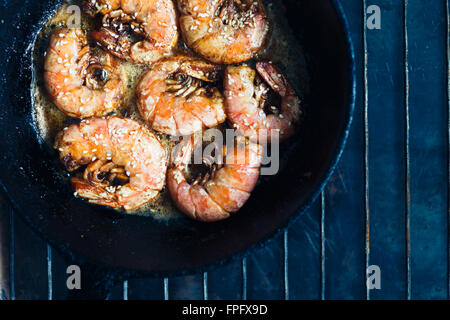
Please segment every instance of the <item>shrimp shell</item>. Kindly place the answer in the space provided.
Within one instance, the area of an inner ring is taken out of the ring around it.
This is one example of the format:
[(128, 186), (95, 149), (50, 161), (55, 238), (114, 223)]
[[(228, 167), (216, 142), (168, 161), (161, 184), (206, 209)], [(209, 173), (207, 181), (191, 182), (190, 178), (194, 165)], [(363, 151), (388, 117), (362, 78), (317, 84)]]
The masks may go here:
[[(226, 100), (225, 108), (228, 120), (238, 133), (247, 137), (254, 142), (265, 143), (271, 143), (274, 137), (281, 142), (295, 134), (296, 126), (302, 115), (300, 99), (291, 85), (284, 75), (269, 61), (262, 61), (257, 63), (255, 70), (246, 65), (236, 66), (228, 66), (225, 72), (224, 93)], [(268, 90), (267, 83), (281, 98), (281, 106), (270, 106), (271, 114), (267, 114), (263, 108), (266, 100), (265, 94)], [(257, 72), (266, 83), (255, 84), (257, 78)]]
[(189, 183), (186, 178), (185, 171), (191, 157), (193, 150), (193, 140), (189, 139), (182, 142), (178, 145), (172, 160), (172, 166), (169, 170), (167, 179), (168, 189), (173, 200), (178, 208), (189, 217), (193, 219), (205, 222), (214, 222), (229, 218), (231, 214), (240, 210), (250, 197), (252, 192), (256, 185), (259, 177), (263, 151), (260, 145), (246, 141), (244, 137), (238, 137), (237, 142), (235, 147), (224, 152), (226, 155), (225, 165), (214, 173), (210, 179), (208, 179), (201, 184)]
[[(147, 64), (155, 62), (171, 52), (178, 40), (177, 16), (175, 6), (172, 0), (89, 0), (85, 6), (85, 10), (93, 15), (99, 12), (103, 15), (103, 24), (99, 31), (95, 31), (91, 34), (97, 42), (112, 54), (122, 59), (130, 60), (136, 63), (143, 64)], [(130, 33), (144, 38), (140, 41), (132, 44), (128, 37)]]
[[(85, 34), (81, 29), (71, 28), (56, 28), (51, 37), (46, 56), (44, 70), (44, 78), (47, 91), (54, 104), (63, 112), (71, 117), (84, 118), (95, 116), (102, 116), (114, 110), (122, 101), (123, 88), (126, 79), (126, 75), (119, 63), (107, 53), (103, 58), (93, 56), (89, 48)], [(99, 89), (88, 85), (87, 80), (90, 74), (89, 69), (93, 65), (97, 68), (108, 69), (108, 79)]]
[[(203, 81), (210, 82), (216, 80), (219, 68), (198, 58), (182, 56), (175, 56), (156, 63), (151, 69), (144, 73), (137, 87), (137, 103), (141, 116), (154, 130), (173, 136), (184, 135), (190, 135), (205, 128), (215, 127), (226, 120), (223, 96), (216, 87), (202, 88), (198, 86), (198, 82)], [(186, 78), (186, 85), (170, 78), (176, 75)], [(176, 88), (171, 92), (170, 87)], [(174, 83), (169, 85), (169, 81)]]
[(178, 7), (181, 14), (179, 19), (181, 32), (187, 45), (198, 54), (204, 58), (214, 63), (221, 64), (231, 64), (240, 63), (251, 59), (263, 46), (270, 30), (269, 21), (266, 14), (264, 6), (261, 0), (178, 0)]
[[(134, 120), (117, 117), (110, 117), (106, 118), (91, 118), (70, 126), (57, 135), (54, 147), (59, 151), (61, 160), (69, 172), (73, 172), (84, 166), (92, 164), (99, 160), (106, 164), (105, 170), (110, 170), (114, 174), (125, 172), (129, 180), (125, 185), (115, 186), (105, 182), (107, 186), (95, 183), (95, 181), (86, 179), (86, 172), (83, 180), (76, 177), (72, 178), (72, 185), (77, 195), (88, 200), (92, 203), (107, 206), (132, 210), (148, 202), (157, 196), (164, 187), (167, 167), (167, 155), (165, 150), (154, 134)], [(88, 167), (88, 175), (98, 168)]]

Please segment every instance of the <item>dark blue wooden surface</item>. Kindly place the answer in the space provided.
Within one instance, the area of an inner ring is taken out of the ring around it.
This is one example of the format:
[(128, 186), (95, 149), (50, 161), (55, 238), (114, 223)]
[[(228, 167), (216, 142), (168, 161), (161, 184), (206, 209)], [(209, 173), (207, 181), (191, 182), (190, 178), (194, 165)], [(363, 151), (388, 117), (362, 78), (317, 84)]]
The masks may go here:
[[(266, 247), (246, 258), (205, 274), (167, 279), (132, 279), (116, 286), (109, 299), (408, 299), (449, 299), (449, 148), (448, 5), (445, 0), (340, 0), (347, 16), (355, 47), (358, 85), (355, 116), (351, 135), (341, 161), (329, 184), (313, 207), (285, 232)], [(65, 299), (68, 295), (65, 270), (70, 261), (55, 252), (12, 212), (7, 201), (0, 197), (0, 297), (11, 299)], [(370, 4), (381, 7), (381, 30), (364, 29), (365, 10)], [(382, 273), (381, 290), (366, 290), (366, 269), (368, 265), (379, 265)]]
[(367, 71), (366, 75), (367, 85), (367, 120), (366, 124), (367, 134), (368, 170), (367, 180), (368, 186), (370, 227), (369, 238), (369, 246), (370, 250), (369, 263), (379, 265), (383, 273), (383, 292), (374, 291), (369, 293), (371, 298), (390, 298), (394, 299), (405, 298), (406, 278), (406, 224), (405, 159), (405, 101), (404, 86), (405, 82), (404, 69), (404, 34), (403, 29), (404, 5), (402, 1), (380, 1), (379, 5), (382, 13), (382, 30), (366, 30), (366, 37)]

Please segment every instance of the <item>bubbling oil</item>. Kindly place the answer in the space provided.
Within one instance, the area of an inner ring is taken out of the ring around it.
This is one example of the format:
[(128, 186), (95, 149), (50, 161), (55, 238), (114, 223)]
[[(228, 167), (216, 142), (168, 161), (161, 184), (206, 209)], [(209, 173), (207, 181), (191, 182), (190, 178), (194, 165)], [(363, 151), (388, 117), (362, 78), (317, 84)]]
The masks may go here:
[[(56, 134), (69, 125), (80, 121), (66, 115), (57, 109), (47, 94), (43, 79), (45, 54), (51, 34), (56, 27), (65, 27), (71, 16), (67, 9), (70, 4), (63, 4), (45, 24), (37, 36), (33, 54), (34, 68), (34, 79), (32, 85), (32, 95), (34, 99), (33, 112), (33, 119), (37, 133), (42, 144), (48, 148), (52, 149)], [(285, 7), (278, 1), (264, 0), (267, 13), (272, 22), (272, 32), (265, 48), (255, 56), (256, 60), (269, 59), (281, 67), (301, 97), (308, 93), (308, 75), (304, 52), (284, 18)], [(122, 66), (127, 75), (127, 81), (124, 88), (124, 101), (120, 107), (111, 114), (113, 115), (124, 116), (135, 120), (148, 127), (142, 120), (139, 114), (136, 102), (136, 87), (140, 77), (149, 67), (128, 62), (122, 61)], [(165, 220), (173, 219), (181, 216), (171, 200), (166, 187), (155, 199), (135, 210), (127, 213), (128, 214), (147, 216)], [(95, 28), (99, 21), (81, 12), (81, 27), (87, 34)], [(158, 138), (169, 154), (173, 143), (170, 136), (156, 132), (149, 128)], [(193, 52), (189, 50), (180, 37), (176, 50), (193, 56)], [(226, 124), (220, 126), (221, 131), (226, 128)], [(253, 64), (253, 60), (247, 63)]]

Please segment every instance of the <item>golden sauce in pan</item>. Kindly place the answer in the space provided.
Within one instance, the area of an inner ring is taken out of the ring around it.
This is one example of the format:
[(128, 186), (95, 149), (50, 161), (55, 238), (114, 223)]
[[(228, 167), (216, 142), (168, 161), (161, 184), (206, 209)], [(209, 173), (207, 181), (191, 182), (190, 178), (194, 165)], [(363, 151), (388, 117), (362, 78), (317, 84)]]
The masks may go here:
[[(37, 37), (33, 53), (35, 77), (32, 86), (34, 101), (34, 112), (33, 117), (37, 131), (42, 143), (49, 148), (53, 148), (53, 144), (56, 134), (69, 124), (76, 123), (80, 120), (68, 117), (58, 110), (47, 95), (43, 79), (43, 69), (47, 44), (51, 34), (54, 28), (60, 26), (64, 27), (70, 16), (67, 12), (68, 3), (60, 7), (46, 23)], [(264, 1), (268, 15), (272, 21), (272, 32), (267, 42), (266, 48), (255, 56), (256, 60), (269, 59), (282, 68), (298, 93), (302, 98), (308, 91), (308, 77), (304, 52), (284, 18), (285, 7), (278, 1)], [(145, 125), (138, 114), (135, 98), (135, 89), (141, 74), (149, 67), (127, 62), (122, 62), (128, 76), (128, 82), (125, 88), (123, 106), (112, 114), (129, 117)], [(176, 217), (181, 214), (174, 206), (165, 187), (158, 197), (140, 208), (128, 213), (138, 215), (151, 216), (158, 219), (168, 219)], [(94, 28), (94, 20), (82, 12), (81, 25), (82, 29), (88, 32)], [(169, 152), (170, 144), (170, 137), (152, 130)], [(185, 45), (180, 37), (176, 50), (191, 52)], [(74, 4), (81, 5), (76, 0)]]

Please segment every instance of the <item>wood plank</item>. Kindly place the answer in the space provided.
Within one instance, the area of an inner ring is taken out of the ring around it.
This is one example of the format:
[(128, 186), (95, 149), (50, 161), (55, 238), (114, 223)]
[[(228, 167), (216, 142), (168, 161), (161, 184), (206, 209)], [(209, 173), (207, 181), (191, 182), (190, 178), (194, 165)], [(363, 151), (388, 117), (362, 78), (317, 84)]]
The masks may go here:
[(284, 285), (283, 246), (283, 237), (282, 234), (268, 242), (263, 248), (255, 250), (251, 255), (247, 257), (247, 298), (250, 300), (283, 299), (285, 298)]
[(447, 132), (448, 128), (447, 107), (447, 99), (446, 14), (445, 1), (433, 1), (433, 5), (424, 5), (422, 1), (410, 0), (407, 7), (409, 80), (410, 92), (409, 100), (410, 108), (410, 140), (411, 188), (410, 202), (411, 206), (411, 295), (412, 299), (444, 299), (448, 297), (447, 287), (448, 247), (447, 239), (448, 231), (448, 206), (447, 202), (448, 186), (448, 179), (447, 175), (448, 167), (448, 147)]
[(150, 278), (150, 279), (144, 278), (146, 279), (134, 279), (128, 280), (128, 298), (131, 300), (164, 300), (164, 290), (163, 279), (159, 278), (154, 279)]
[[(450, 5), (449, 0), (446, 0), (446, 15), (447, 31), (446, 35), (447, 57), (447, 119), (448, 123), (447, 132), (447, 145), (450, 146), (450, 9)], [(449, 233), (447, 247), (448, 245), (447, 256), (448, 254), (447, 267), (448, 265), (447, 272), (447, 295), (448, 295), (447, 299), (450, 299), (450, 147), (447, 154), (448, 165), (447, 170), (447, 186), (448, 190), (447, 197), (448, 208), (447, 209), (448, 221), (447, 225), (449, 226), (448, 235)]]
[(348, 18), (349, 26), (355, 49), (357, 85), (356, 105), (351, 133), (341, 160), (325, 192), (325, 223), (324, 227), (325, 245), (325, 279), (324, 298), (329, 299), (365, 299), (365, 222), (364, 199), (364, 159), (362, 151), (364, 150), (364, 118), (363, 107), (364, 103), (363, 80), (363, 55), (362, 34), (363, 26), (362, 22), (363, 12), (362, 1), (340, 1)]
[(289, 243), (289, 298), (292, 300), (309, 300), (320, 299), (321, 285), (321, 275), (320, 271), (321, 267), (321, 249), (320, 245), (321, 241), (321, 228), (320, 224), (321, 216), (321, 206), (320, 201), (316, 201), (312, 207), (289, 228), (289, 235), (288, 239)]
[(228, 264), (214, 270), (208, 273), (208, 298), (212, 300), (237, 300), (242, 299), (242, 263), (241, 259), (236, 259), (236, 260)]
[(119, 283), (113, 287), (107, 298), (107, 300), (118, 301), (124, 300), (124, 282), (121, 282)]
[(196, 274), (188, 276), (170, 278), (168, 282), (169, 294), (169, 300), (203, 300), (203, 281), (202, 274)]
[(68, 275), (66, 272), (67, 271), (67, 267), (71, 265), (76, 264), (67, 257), (63, 255), (56, 250), (52, 249), (52, 274), (53, 282), (52, 280), (53, 288), (52, 286), (53, 298), (55, 300), (64, 300), (68, 298), (71, 290), (68, 290), (66, 283)]
[(405, 138), (404, 75), (403, 36), (403, 2), (381, 1), (377, 4), (381, 7), (381, 30), (367, 30), (367, 71), (368, 95), (369, 165), (370, 171), (369, 175), (370, 249), (369, 265), (376, 265), (380, 267), (382, 279), (381, 290), (370, 290), (370, 299), (405, 299), (407, 290), (406, 215), (405, 178)]
[(12, 209), (9, 202), (3, 192), (2, 190), (0, 193), (0, 300), (7, 300), (11, 299), (14, 295), (14, 290), (12, 287), (13, 284), (11, 280), (11, 261), (10, 257), (11, 241), (11, 215)]

